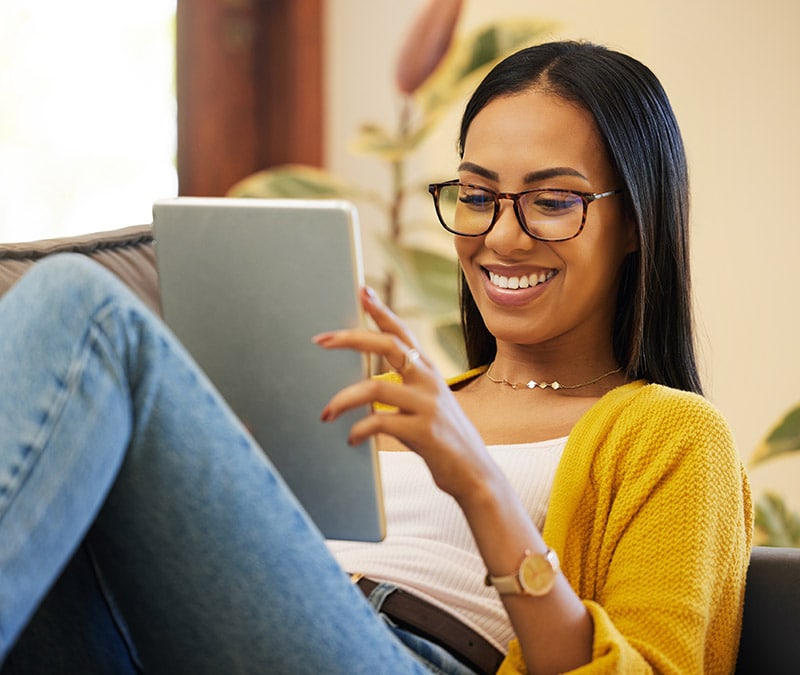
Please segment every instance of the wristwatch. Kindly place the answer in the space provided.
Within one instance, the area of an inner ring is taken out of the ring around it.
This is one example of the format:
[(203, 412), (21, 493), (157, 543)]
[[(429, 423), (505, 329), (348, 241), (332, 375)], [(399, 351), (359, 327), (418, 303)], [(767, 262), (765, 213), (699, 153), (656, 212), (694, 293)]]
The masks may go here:
[(545, 554), (526, 551), (517, 571), (509, 575), (497, 576), (486, 575), (485, 582), (487, 586), (494, 586), (499, 594), (503, 595), (510, 594), (538, 596), (546, 595), (553, 588), (560, 566), (558, 557), (554, 550), (548, 548)]

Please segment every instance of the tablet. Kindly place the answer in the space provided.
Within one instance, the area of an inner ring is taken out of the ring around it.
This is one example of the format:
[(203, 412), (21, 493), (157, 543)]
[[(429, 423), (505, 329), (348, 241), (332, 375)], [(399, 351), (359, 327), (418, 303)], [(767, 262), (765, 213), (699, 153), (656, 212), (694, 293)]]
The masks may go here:
[(378, 541), (386, 535), (377, 451), (371, 441), (352, 447), (347, 442), (350, 426), (367, 411), (352, 411), (332, 423), (322, 423), (318, 416), (336, 391), (369, 375), (368, 359), (357, 352), (320, 349), (310, 339), (319, 332), (363, 325), (358, 293), (364, 282), (357, 212), (351, 203), (336, 200), (278, 200), (180, 197), (156, 202), (153, 207), (156, 254), (164, 319), (252, 434), (326, 538)]

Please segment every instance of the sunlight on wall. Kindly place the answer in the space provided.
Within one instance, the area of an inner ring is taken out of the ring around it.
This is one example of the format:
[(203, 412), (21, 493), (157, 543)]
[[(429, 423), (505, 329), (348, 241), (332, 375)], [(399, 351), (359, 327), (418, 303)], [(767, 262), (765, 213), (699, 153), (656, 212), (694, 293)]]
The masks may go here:
[(3, 0), (0, 4), (0, 182), (0, 241), (19, 241), (81, 233), (151, 222), (152, 201), (177, 194), (175, 159), (177, 131), (174, 86), (174, 24), (176, 0), (139, 0), (133, 3), (103, 0), (31, 2), (27, 0)]

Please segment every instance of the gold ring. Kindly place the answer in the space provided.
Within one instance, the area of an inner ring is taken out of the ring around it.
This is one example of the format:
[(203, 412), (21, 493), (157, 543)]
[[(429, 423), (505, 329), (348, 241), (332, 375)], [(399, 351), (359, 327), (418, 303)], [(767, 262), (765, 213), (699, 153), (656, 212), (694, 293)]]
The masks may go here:
[(420, 352), (413, 348), (406, 351), (404, 357), (404, 362), (402, 367), (399, 372), (404, 375), (408, 372), (421, 357)]

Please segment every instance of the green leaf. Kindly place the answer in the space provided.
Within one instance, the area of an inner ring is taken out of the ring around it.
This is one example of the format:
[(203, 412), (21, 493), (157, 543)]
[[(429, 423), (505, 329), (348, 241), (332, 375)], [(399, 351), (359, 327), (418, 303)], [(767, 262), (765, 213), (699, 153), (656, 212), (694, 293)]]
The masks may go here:
[(414, 295), (417, 306), (434, 316), (457, 311), (458, 306), (457, 282), (458, 278), (458, 267), (455, 260), (429, 250), (418, 247), (395, 244), (384, 240), (383, 243), (393, 266), (409, 291)]
[(758, 532), (760, 545), (781, 546), (800, 547), (800, 515), (790, 512), (782, 498), (773, 494), (767, 493), (755, 504), (755, 524)]
[(331, 198), (358, 199), (367, 196), (363, 190), (354, 185), (346, 183), (329, 172), (315, 167), (300, 165), (285, 165), (260, 171), (247, 177), (232, 187), (227, 194), (231, 197), (260, 198)]
[(422, 124), (406, 136), (394, 136), (375, 124), (364, 124), (360, 127), (358, 135), (351, 141), (348, 147), (350, 151), (356, 154), (375, 156), (388, 162), (402, 161), (406, 156), (415, 150), (429, 133), (432, 127), (431, 120), (424, 120)]
[(443, 107), (463, 96), (500, 60), (514, 51), (533, 44), (553, 31), (557, 26), (550, 22), (526, 18), (500, 20), (463, 37), (457, 37), (440, 65), (416, 93), (415, 98), (424, 115), (436, 114)]
[(800, 404), (784, 416), (757, 448), (752, 460), (752, 464), (756, 464), (777, 456), (800, 451)]
[(509, 19), (495, 22), (464, 37), (456, 37), (441, 63), (414, 95), (419, 115), (409, 135), (395, 135), (374, 124), (363, 124), (349, 148), (354, 153), (376, 156), (389, 162), (401, 161), (421, 144), (434, 128), (442, 114), (459, 98), (465, 95), (487, 71), (501, 59), (522, 46), (533, 44), (536, 40), (554, 29), (554, 24), (530, 19)]

